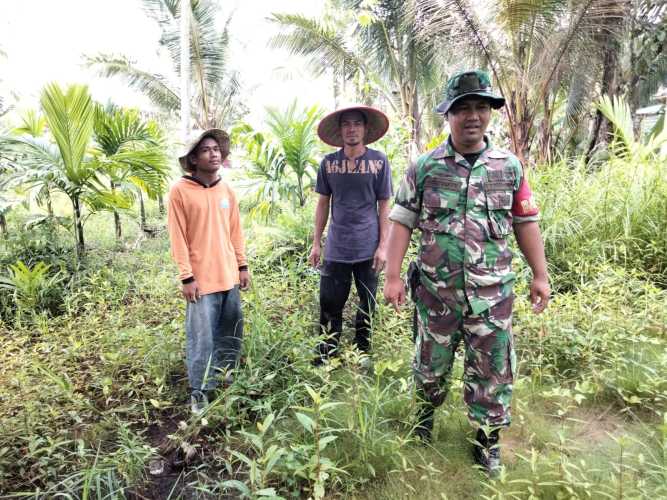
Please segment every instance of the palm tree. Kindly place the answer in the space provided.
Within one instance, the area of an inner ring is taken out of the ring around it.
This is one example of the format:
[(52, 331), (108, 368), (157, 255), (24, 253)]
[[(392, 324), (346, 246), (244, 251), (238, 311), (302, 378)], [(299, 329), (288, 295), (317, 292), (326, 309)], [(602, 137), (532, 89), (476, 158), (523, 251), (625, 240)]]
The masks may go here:
[(399, 115), (411, 131), (412, 154), (421, 149), (421, 139), (422, 107), (425, 99), (432, 94), (433, 88), (439, 84), (440, 58), (434, 46), (417, 37), (416, 5), (414, 0), (379, 0), (371, 3), (360, 0), (343, 0), (333, 5), (345, 9), (342, 14), (321, 21), (294, 14), (274, 14), (272, 20), (286, 30), (272, 39), (272, 46), (288, 49), (291, 53), (306, 56), (317, 74), (321, 74), (326, 68), (331, 68), (336, 77), (361, 79), (362, 98), (372, 98), (367, 89), (369, 85), (384, 98), (385, 102)]
[[(192, 98), (191, 112), (194, 125), (202, 129), (216, 127), (225, 128), (247, 109), (239, 100), (240, 85), (238, 72), (228, 70), (229, 33), (228, 28), (232, 17), (227, 19), (221, 32), (217, 29), (215, 3), (210, 0), (187, 0), (192, 12), (190, 20), (190, 54)], [(177, 76), (181, 68), (179, 27), (181, 0), (143, 0), (145, 10), (150, 17), (159, 24), (162, 31), (160, 46), (166, 49), (171, 59), (174, 71), (172, 75), (155, 74), (141, 69), (126, 57), (101, 54), (87, 58), (87, 64), (101, 75), (107, 77), (120, 76), (133, 88), (149, 97), (156, 106), (167, 113), (179, 113), (181, 101)]]
[(295, 205), (302, 207), (306, 204), (308, 194), (307, 190), (314, 182), (317, 171), (317, 158), (321, 152), (315, 129), (322, 112), (315, 106), (304, 109), (299, 109), (295, 100), (284, 111), (273, 108), (267, 108), (268, 117), (267, 124), (270, 130), (265, 134), (253, 130), (249, 125), (243, 124), (236, 127), (233, 131), (235, 142), (244, 146), (249, 167), (246, 174), (250, 181), (247, 186), (255, 195), (256, 201), (251, 213), (268, 216), (280, 199), (289, 199)]
[[(21, 122), (19, 126), (12, 129), (10, 133), (19, 136), (28, 136), (32, 138), (40, 138), (46, 134), (46, 118), (37, 111), (33, 109), (29, 109), (20, 116)], [(46, 206), (46, 208), (49, 220), (53, 220), (54, 216), (51, 194), (53, 188), (47, 180), (36, 193), (36, 201), (39, 206)]]
[[(142, 230), (146, 225), (142, 191), (155, 200), (164, 192), (169, 170), (163, 144), (156, 124), (144, 121), (137, 110), (125, 110), (112, 107), (106, 109), (98, 105), (96, 109), (94, 132), (96, 146), (93, 153), (95, 166), (109, 178), (111, 194), (115, 195), (120, 191), (126, 198), (134, 198), (135, 194), (139, 197)], [(122, 232), (119, 212), (113, 208), (116, 239), (120, 240)]]
[(644, 140), (635, 134), (631, 109), (627, 102), (616, 96), (612, 97), (604, 95), (596, 104), (597, 109), (610, 121), (614, 134), (613, 151), (621, 157), (626, 159), (632, 164), (646, 162), (658, 165), (664, 165), (667, 158), (667, 151), (665, 147), (667, 143), (667, 129), (656, 130), (656, 132)]
[(80, 85), (72, 85), (63, 91), (56, 83), (46, 85), (43, 91), (40, 102), (53, 142), (48, 141), (43, 137), (38, 138), (7, 136), (0, 138), (0, 145), (11, 171), (0, 182), (0, 188), (20, 186), (41, 189), (47, 184), (64, 193), (70, 200), (73, 210), (73, 230), (76, 242), (77, 258), (81, 257), (85, 250), (82, 213), (83, 205), (87, 205), (91, 211), (129, 206), (127, 200), (120, 196), (115, 196), (106, 188), (98, 170), (87, 155), (93, 134), (95, 109), (87, 87)]
[[(501, 92), (507, 100), (506, 113), (509, 124), (508, 130), (513, 150), (522, 161), (526, 160), (536, 135), (538, 121), (542, 124), (540, 141), (544, 157), (553, 148), (551, 137), (555, 103), (566, 82), (582, 73), (599, 74), (602, 70), (603, 53), (608, 44), (622, 34), (622, 21), (627, 15), (629, 3), (625, 0), (586, 0), (579, 2), (564, 0), (504, 0), (487, 6), (492, 15), (483, 20), (471, 3), (465, 0), (416, 0), (416, 15), (419, 20), (419, 38), (441, 49), (468, 54), (467, 63), (478, 61), (490, 69)], [(599, 77), (592, 79), (595, 85)]]
[(292, 192), (300, 207), (304, 207), (306, 200), (305, 182), (308, 178), (312, 184), (316, 174), (317, 164), (316, 155), (319, 151), (319, 141), (315, 132), (316, 124), (322, 115), (319, 109), (315, 106), (302, 110), (297, 109), (297, 101), (293, 102), (286, 110), (281, 112), (274, 108), (267, 108), (268, 116), (267, 124), (272, 134), (276, 139), (286, 165), (292, 173), (296, 183)]

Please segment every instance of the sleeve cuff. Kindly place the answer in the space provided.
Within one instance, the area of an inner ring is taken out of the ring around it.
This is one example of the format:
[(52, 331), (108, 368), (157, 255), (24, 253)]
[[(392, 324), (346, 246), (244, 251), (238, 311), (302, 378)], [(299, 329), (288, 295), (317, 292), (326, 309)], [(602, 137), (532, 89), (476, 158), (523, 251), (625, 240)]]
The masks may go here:
[(194, 282), (195, 280), (194, 276), (189, 276), (191, 277), (186, 278), (182, 280), (181, 281), (183, 285), (188, 284)]
[(530, 216), (513, 216), (513, 224), (519, 224), (529, 222), (538, 222), (540, 219), (539, 215), (534, 215)]
[(416, 213), (400, 205), (396, 204), (392, 209), (389, 215), (389, 219), (394, 222), (397, 222), (409, 228), (409, 229), (413, 229), (417, 227), (419, 217), (418, 213)]

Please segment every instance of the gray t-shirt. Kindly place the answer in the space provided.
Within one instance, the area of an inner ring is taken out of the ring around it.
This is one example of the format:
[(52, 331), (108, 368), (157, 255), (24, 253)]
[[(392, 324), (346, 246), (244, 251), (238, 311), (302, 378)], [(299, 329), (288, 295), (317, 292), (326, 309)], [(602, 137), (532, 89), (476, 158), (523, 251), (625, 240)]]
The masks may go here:
[(321, 162), (317, 177), (316, 192), (331, 197), (330, 221), (325, 248), (325, 259), (333, 262), (354, 263), (372, 259), (379, 243), (379, 220), (377, 208), (377, 201), (391, 199), (393, 192), (390, 165), (385, 155), (379, 151), (367, 148), (365, 153), (353, 161), (345, 156), (342, 149), (326, 156)]

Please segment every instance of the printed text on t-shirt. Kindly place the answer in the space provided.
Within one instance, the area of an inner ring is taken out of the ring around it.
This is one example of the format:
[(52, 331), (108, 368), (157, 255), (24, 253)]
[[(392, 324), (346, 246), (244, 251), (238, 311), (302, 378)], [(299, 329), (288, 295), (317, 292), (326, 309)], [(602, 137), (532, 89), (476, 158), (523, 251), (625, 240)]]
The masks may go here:
[(336, 160), (325, 162), (326, 174), (376, 174), (381, 171), (384, 166), (384, 160), (370, 160), (364, 159), (357, 161), (352, 161), (344, 158), (342, 161)]

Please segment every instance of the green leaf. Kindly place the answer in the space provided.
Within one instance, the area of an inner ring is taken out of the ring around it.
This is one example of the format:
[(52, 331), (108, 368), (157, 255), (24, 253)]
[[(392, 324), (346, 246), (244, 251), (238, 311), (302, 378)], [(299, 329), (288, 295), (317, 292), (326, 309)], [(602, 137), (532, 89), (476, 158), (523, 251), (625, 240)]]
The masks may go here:
[(316, 392), (308, 385), (306, 383), (305, 387), (311, 398), (316, 405), (319, 405), (321, 402), (321, 396)]
[(256, 495), (261, 497), (265, 497), (269, 496), (274, 497), (276, 496), (276, 492), (274, 488), (265, 488), (263, 489), (257, 490), (255, 493)]
[(322, 451), (325, 449), (328, 444), (334, 441), (339, 437), (337, 436), (331, 435), (323, 437), (319, 441), (319, 450)]
[(302, 413), (296, 412), (298, 413), (295, 413), (297, 420), (299, 421), (306, 431), (312, 433), (315, 425), (315, 423), (312, 418)]
[(57, 83), (46, 84), (41, 97), (41, 103), (49, 129), (55, 140), (64, 164), (66, 174), (69, 180), (76, 184), (81, 184), (88, 177), (83, 160), (92, 137), (94, 122), (94, 106), (87, 87), (80, 85), (73, 85), (63, 91)]
[(252, 497), (251, 491), (243, 482), (236, 480), (226, 480), (221, 483), (223, 488), (232, 488), (238, 491), (243, 495), (248, 497)]
[(258, 422), (257, 425), (259, 431), (263, 434), (267, 433), (266, 432), (272, 424), (275, 418), (275, 414), (271, 413), (266, 416), (266, 417), (262, 423)]

